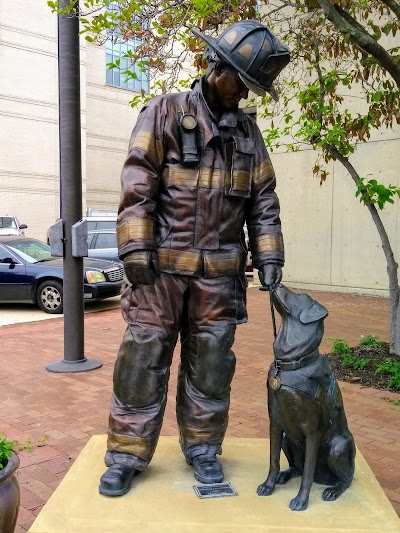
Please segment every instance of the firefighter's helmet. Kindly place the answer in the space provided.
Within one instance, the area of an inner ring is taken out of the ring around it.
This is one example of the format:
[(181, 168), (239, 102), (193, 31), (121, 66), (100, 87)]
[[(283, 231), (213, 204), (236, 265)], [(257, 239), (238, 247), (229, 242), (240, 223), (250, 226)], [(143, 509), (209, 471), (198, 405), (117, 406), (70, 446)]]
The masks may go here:
[(206, 35), (192, 27), (193, 33), (205, 41), (208, 46), (208, 51), (205, 57), (213, 57), (211, 50), (215, 52), (220, 59), (226, 62), (236, 69), (241, 79), (249, 89), (259, 96), (265, 96), (267, 90), (277, 101), (278, 96), (272, 83), (290, 60), (290, 53), (288, 47), (282, 42), (265, 26), (254, 20), (243, 20), (229, 27), (219, 37), (215, 38)]

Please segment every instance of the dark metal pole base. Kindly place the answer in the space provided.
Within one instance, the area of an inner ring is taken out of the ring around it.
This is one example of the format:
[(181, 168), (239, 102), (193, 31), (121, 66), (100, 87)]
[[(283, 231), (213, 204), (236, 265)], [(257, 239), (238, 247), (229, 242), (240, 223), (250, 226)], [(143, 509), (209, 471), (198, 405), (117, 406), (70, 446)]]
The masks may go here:
[(85, 358), (80, 360), (75, 361), (71, 361), (63, 360), (55, 362), (49, 363), (46, 367), (47, 371), (58, 373), (68, 373), (85, 372), (99, 368), (102, 366), (102, 362), (98, 360), (94, 359), (89, 359)]

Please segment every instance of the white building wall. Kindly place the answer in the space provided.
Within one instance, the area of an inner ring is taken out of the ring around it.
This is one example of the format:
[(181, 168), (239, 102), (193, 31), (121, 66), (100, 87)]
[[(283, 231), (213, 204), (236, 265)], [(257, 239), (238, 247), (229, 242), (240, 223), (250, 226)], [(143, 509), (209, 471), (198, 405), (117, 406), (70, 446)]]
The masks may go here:
[(88, 63), (87, 76), (87, 169), (88, 183), (86, 204), (88, 208), (117, 211), (119, 202), (120, 184), (120, 175), (122, 166), (127, 154), (130, 135), (137, 118), (138, 111), (131, 108), (129, 102), (136, 93), (126, 89), (106, 85), (106, 67), (105, 48), (92, 45), (87, 45), (87, 59)]
[(14, 5), (11, 10), (8, 2), (0, 0), (0, 70), (3, 74), (0, 78), (0, 114), (1, 118), (0, 139), (0, 177), (1, 183), (0, 212), (16, 215), (24, 223), (29, 225), (29, 234), (44, 238), (45, 230), (49, 223), (53, 222), (58, 204), (58, 169), (57, 52), (55, 39), (57, 26), (55, 17), (49, 16), (49, 9), (46, 4), (30, 0)]

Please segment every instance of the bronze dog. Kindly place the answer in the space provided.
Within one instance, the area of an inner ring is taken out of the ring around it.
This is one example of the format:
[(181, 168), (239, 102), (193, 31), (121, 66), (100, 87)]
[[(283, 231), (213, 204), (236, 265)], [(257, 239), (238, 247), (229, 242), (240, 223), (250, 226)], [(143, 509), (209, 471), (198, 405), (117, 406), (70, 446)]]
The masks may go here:
[[(296, 497), (290, 501), (289, 509), (301, 511), (307, 509), (310, 491), (313, 481), (330, 486), (323, 491), (322, 499), (326, 501), (336, 500), (351, 484), (354, 474), (355, 445), (353, 437), (348, 428), (340, 390), (327, 358), (319, 354), (318, 349), (323, 336), (323, 320), (328, 314), (327, 309), (306, 294), (295, 293), (280, 284), (271, 294), (274, 306), (281, 316), (281, 326), (274, 342), (274, 351), (275, 359), (269, 370), (267, 385), (268, 389), (268, 407), (270, 422), (270, 467), (267, 479), (257, 489), (258, 496), (266, 496), (272, 494), (276, 484), (283, 484), (295, 476), (302, 476), (300, 489)], [(280, 472), (280, 454), (282, 448), (289, 462), (289, 469)]]

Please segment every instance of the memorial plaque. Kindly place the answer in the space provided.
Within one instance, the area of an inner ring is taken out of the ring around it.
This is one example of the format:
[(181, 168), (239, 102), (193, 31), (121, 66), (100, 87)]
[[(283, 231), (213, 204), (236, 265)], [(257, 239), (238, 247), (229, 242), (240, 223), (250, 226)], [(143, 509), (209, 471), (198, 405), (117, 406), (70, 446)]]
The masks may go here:
[(236, 496), (237, 492), (236, 491), (230, 482), (226, 483), (219, 483), (203, 485), (194, 485), (193, 488), (196, 494), (200, 498), (212, 498), (232, 496)]

